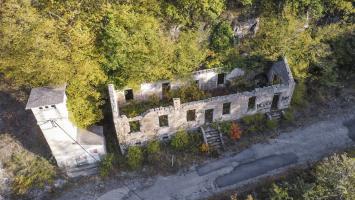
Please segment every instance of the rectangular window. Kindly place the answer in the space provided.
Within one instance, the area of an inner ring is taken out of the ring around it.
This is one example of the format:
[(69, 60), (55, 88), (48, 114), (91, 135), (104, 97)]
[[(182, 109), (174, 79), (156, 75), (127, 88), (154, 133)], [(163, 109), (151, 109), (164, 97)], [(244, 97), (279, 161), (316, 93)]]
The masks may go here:
[(130, 129), (130, 133), (139, 132), (140, 130), (140, 122), (138, 121), (133, 121), (129, 122)]
[(125, 100), (127, 101), (132, 100), (134, 99), (133, 90), (132, 89), (128, 89), (124, 91), (125, 96)]
[(231, 103), (230, 102), (228, 103), (224, 103), (223, 105), (223, 109), (222, 113), (223, 115), (230, 114)]
[(168, 115), (163, 115), (159, 116), (159, 126), (162, 127), (168, 127), (169, 126), (168, 119)]
[(195, 121), (196, 119), (196, 114), (195, 110), (189, 110), (188, 109), (187, 114), (186, 118), (187, 116), (187, 121)]
[(225, 82), (225, 73), (220, 73), (219, 75), (218, 73), (218, 78), (217, 83), (218, 85), (226, 83)]
[(256, 97), (254, 96), (252, 97), (250, 97), (248, 101), (248, 110), (252, 110), (255, 109), (256, 99)]

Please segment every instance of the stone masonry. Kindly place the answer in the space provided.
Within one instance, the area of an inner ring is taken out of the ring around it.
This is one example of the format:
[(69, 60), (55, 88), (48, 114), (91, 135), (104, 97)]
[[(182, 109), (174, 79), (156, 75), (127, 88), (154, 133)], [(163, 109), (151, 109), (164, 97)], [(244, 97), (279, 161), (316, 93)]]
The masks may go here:
[[(157, 139), (162, 140), (168, 139), (180, 129), (185, 129), (189, 130), (198, 128), (208, 122), (236, 120), (244, 116), (251, 115), (258, 113), (268, 113), (274, 110), (280, 110), (288, 108), (290, 104), (295, 84), (294, 80), (286, 59), (284, 59), (273, 64), (267, 75), (269, 83), (272, 83), (275, 79), (279, 80), (277, 84), (259, 88), (249, 91), (214, 97), (182, 104), (179, 98), (173, 98), (173, 106), (160, 107), (151, 109), (135, 117), (131, 118), (119, 114), (119, 106), (126, 104), (126, 98), (132, 98), (143, 101), (153, 94), (162, 98), (163, 94), (163, 83), (168, 84), (172, 90), (184, 85), (184, 81), (164, 81), (142, 84), (138, 91), (130, 91), (130, 96), (127, 96), (127, 90), (117, 91), (111, 83), (108, 87), (114, 123), (120, 147), (123, 153), (129, 146), (136, 145), (145, 145), (148, 141)], [(211, 69), (194, 72), (192, 76), (201, 89), (206, 90), (224, 87), (227, 82), (245, 74), (241, 69), (236, 68), (228, 73), (223, 73), (222, 69)], [(130, 122), (134, 122), (139, 123), (139, 131), (131, 131)], [(158, 121), (161, 116), (167, 118), (168, 123), (163, 125)], [(194, 113), (194, 119), (187, 119), (187, 112)], [(223, 112), (223, 106), (229, 104), (227, 113)]]

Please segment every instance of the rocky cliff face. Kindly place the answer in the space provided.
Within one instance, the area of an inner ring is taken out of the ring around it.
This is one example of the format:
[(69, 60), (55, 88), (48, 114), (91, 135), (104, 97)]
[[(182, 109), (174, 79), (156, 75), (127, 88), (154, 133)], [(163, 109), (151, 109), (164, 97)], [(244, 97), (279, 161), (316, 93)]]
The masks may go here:
[(255, 36), (259, 28), (259, 18), (255, 18), (249, 19), (245, 21), (239, 21), (236, 17), (232, 22), (232, 26), (234, 33), (235, 37), (241, 39), (247, 36), (251, 36), (251, 37)]

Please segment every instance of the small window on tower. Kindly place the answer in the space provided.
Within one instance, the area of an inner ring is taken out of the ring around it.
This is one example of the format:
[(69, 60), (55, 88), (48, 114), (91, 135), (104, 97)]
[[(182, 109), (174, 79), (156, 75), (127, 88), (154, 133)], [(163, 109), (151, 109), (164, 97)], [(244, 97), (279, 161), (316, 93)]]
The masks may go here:
[(45, 106), (46, 110), (48, 107), (49, 106)]
[(43, 109), (43, 107), (39, 107), (39, 109)]
[(52, 108), (56, 108), (56, 106), (55, 105), (51, 105)]

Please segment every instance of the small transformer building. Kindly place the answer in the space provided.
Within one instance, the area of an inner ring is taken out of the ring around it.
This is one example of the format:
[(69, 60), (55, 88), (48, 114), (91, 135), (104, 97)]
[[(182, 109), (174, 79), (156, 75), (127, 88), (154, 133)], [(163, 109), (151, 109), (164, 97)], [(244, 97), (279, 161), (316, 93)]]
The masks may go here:
[(41, 87), (32, 89), (25, 109), (32, 111), (42, 132), (59, 167), (65, 171), (71, 177), (96, 173), (98, 161), (106, 154), (105, 140), (103, 134), (103, 128), (98, 126), (93, 127), (89, 130), (81, 129), (77, 127), (70, 121), (66, 103), (67, 98), (65, 92), (66, 86), (64, 85), (57, 87)]

